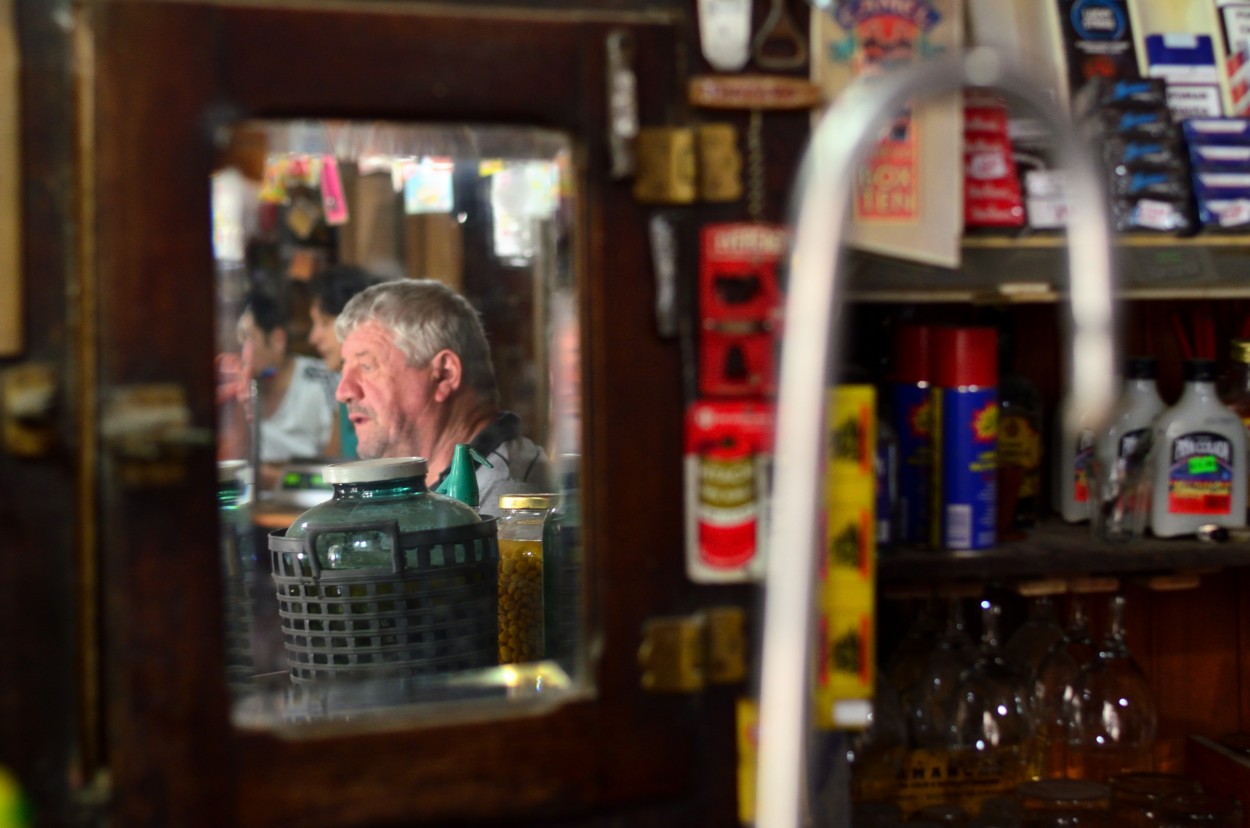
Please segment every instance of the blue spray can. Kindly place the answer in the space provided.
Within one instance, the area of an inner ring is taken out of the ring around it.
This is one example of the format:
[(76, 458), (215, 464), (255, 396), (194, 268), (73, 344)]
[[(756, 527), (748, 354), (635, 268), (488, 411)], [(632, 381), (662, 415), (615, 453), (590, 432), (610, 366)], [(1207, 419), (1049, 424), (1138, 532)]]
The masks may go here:
[(933, 431), (934, 435), (933, 544), (940, 548), (961, 550), (990, 548), (997, 542), (997, 331), (993, 328), (937, 328), (933, 339)]

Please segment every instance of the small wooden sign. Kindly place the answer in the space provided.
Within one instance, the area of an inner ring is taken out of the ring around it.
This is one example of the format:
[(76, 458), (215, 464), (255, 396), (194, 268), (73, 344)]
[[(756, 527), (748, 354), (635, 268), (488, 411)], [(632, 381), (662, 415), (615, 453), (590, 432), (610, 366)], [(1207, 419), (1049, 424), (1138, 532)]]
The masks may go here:
[(735, 75), (702, 75), (691, 78), (689, 85), (689, 99), (693, 105), (704, 108), (746, 110), (789, 110), (817, 108), (823, 101), (820, 87), (807, 80), (792, 76), (739, 74)]

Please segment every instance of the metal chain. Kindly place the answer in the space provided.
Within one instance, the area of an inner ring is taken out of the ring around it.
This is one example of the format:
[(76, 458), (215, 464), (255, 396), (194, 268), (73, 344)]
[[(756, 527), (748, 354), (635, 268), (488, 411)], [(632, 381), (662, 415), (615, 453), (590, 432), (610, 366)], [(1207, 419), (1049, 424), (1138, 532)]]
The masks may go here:
[(764, 156), (763, 133), (763, 117), (761, 109), (753, 109), (750, 114), (747, 136), (747, 208), (750, 218), (754, 221), (761, 221), (763, 217), (765, 196), (764, 195)]

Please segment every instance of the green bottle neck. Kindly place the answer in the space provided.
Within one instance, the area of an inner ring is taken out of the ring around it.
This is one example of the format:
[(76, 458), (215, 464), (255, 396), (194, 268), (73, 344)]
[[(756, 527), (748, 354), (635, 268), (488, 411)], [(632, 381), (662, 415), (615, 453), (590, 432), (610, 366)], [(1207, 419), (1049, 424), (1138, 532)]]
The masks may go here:
[(427, 489), (424, 479), (419, 477), (413, 477), (392, 480), (334, 484), (334, 499), (349, 501), (380, 500), (400, 499), (426, 493)]

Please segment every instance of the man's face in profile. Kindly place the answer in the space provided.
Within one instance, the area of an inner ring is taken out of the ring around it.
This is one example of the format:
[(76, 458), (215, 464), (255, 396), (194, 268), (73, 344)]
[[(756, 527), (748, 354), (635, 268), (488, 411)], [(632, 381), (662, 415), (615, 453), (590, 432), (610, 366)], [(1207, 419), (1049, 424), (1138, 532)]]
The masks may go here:
[(438, 408), (433, 399), (435, 381), (430, 365), (410, 366), (402, 351), (395, 345), (392, 333), (377, 322), (368, 322), (357, 327), (344, 341), (342, 375), (336, 395), (339, 401), (345, 403), (357, 436), (359, 456), (364, 459), (383, 457), (422, 456), (429, 451), (428, 441), (434, 434)]

